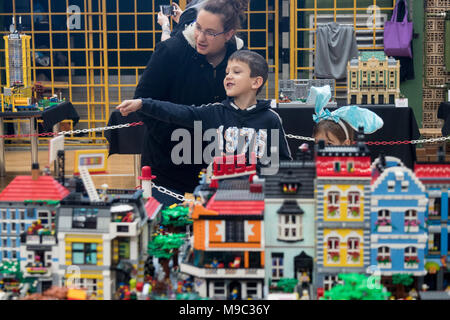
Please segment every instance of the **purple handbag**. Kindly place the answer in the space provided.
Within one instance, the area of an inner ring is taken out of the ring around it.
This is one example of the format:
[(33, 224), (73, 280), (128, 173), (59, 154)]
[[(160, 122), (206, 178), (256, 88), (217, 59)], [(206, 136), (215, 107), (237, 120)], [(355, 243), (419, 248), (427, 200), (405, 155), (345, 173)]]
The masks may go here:
[[(391, 56), (409, 57), (412, 58), (411, 43), (413, 36), (413, 22), (408, 22), (408, 11), (407, 2), (404, 0), (399, 0), (396, 4), (394, 11), (392, 15), (391, 20), (386, 22), (384, 28), (384, 51), (386, 55)], [(404, 18), (402, 22), (397, 22), (397, 16), (399, 3), (403, 1), (405, 5), (405, 13)]]

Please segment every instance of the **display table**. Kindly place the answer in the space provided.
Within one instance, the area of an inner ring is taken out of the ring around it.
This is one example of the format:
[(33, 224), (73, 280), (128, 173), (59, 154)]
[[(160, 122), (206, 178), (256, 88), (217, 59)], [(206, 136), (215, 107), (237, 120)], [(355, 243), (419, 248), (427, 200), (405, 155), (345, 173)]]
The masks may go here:
[[(367, 136), (367, 141), (386, 141), (411, 140), (420, 138), (420, 134), (412, 108), (399, 108), (383, 106), (364, 106), (378, 114), (384, 121), (384, 126), (375, 133)], [(110, 145), (109, 150), (109, 154), (141, 154), (143, 139), (145, 132), (145, 127), (145, 125), (106, 131), (105, 135)], [(312, 115), (315, 109), (311, 107), (284, 107), (273, 109), (281, 116), (286, 134), (290, 134), (311, 137), (313, 125)], [(405, 145), (393, 145), (383, 146), (369, 145), (370, 152), (373, 160), (383, 151), (385, 155), (399, 157), (407, 167), (412, 168), (416, 157), (415, 145), (409, 144)], [(123, 118), (118, 110), (114, 110), (112, 113), (107, 126), (109, 126), (140, 121), (135, 112)], [(294, 156), (299, 146), (307, 141), (293, 139), (287, 139), (293, 156)], [(311, 147), (313, 143), (309, 142)]]
[[(367, 105), (359, 105), (362, 107), (366, 107), (376, 113), (383, 119), (384, 123), (383, 127), (376, 132), (366, 136), (367, 141), (401, 141), (418, 139), (420, 134), (412, 108), (398, 108), (385, 106)], [(298, 108), (292, 107), (290, 108), (280, 108), (276, 109), (283, 121), (283, 126), (286, 132), (294, 135), (311, 136), (314, 123), (312, 118), (315, 109), (311, 107), (307, 108), (303, 107)], [(388, 156), (393, 156), (399, 158), (408, 167), (412, 169), (413, 165), (416, 160), (416, 146), (411, 144), (404, 144), (400, 145), (369, 145), (368, 147), (371, 153), (372, 160), (379, 156), (382, 151)], [(299, 146), (306, 142), (295, 139), (287, 139), (291, 150), (294, 156)], [(308, 145), (313, 146), (312, 141)], [(335, 109), (329, 108), (331, 112)]]
[(30, 111), (8, 112), (0, 112), (0, 136), (2, 136), (0, 139), (0, 177), (4, 177), (6, 172), (5, 167), (5, 145), (3, 135), (4, 137), (4, 119), (29, 119), (30, 127), (31, 159), (31, 163), (38, 163), (38, 148), (37, 125), (36, 121), (38, 118), (42, 118), (46, 131), (50, 131), (55, 124), (63, 120), (69, 119), (74, 121), (74, 126), (79, 120), (79, 116), (73, 106), (70, 102), (64, 102), (57, 105), (50, 107), (43, 111)]

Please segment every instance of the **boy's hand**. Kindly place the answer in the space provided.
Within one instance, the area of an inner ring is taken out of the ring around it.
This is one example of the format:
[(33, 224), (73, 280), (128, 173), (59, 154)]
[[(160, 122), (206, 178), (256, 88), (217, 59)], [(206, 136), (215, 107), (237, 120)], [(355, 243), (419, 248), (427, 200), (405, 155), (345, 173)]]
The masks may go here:
[(142, 106), (142, 100), (140, 99), (135, 99), (131, 100), (124, 100), (120, 105), (116, 107), (120, 112), (122, 116), (126, 116), (133, 112), (138, 111)]

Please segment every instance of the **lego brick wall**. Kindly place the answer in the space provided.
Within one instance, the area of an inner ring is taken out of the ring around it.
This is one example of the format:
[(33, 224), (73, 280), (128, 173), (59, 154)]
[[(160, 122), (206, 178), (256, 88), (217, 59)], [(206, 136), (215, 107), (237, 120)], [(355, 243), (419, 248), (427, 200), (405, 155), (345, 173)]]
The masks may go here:
[[(441, 13), (450, 10), (450, 0), (426, 0), (426, 7), (425, 23), (424, 66), (423, 89), (423, 129), (440, 129), (443, 125), (443, 121), (437, 118), (437, 111), (440, 104), (446, 97), (446, 89), (434, 87), (444, 85), (450, 82), (450, 73), (446, 72), (444, 65), (444, 25), (445, 21), (444, 18), (428, 17), (427, 14), (432, 13)], [(423, 136), (426, 138), (440, 136), (440, 133), (426, 133), (427, 130), (424, 130)]]

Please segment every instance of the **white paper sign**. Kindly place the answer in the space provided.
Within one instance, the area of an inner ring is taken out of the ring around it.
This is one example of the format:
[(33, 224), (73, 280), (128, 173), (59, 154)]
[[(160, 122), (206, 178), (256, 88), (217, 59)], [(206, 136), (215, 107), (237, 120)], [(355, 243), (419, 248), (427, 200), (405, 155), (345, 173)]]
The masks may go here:
[(55, 161), (56, 160), (58, 151), (60, 150), (64, 150), (64, 136), (63, 134), (52, 138), (49, 142), (49, 165), (51, 166), (54, 160)]
[(404, 99), (395, 99), (395, 106), (398, 107), (408, 107), (408, 99), (406, 98), (402, 98)]

